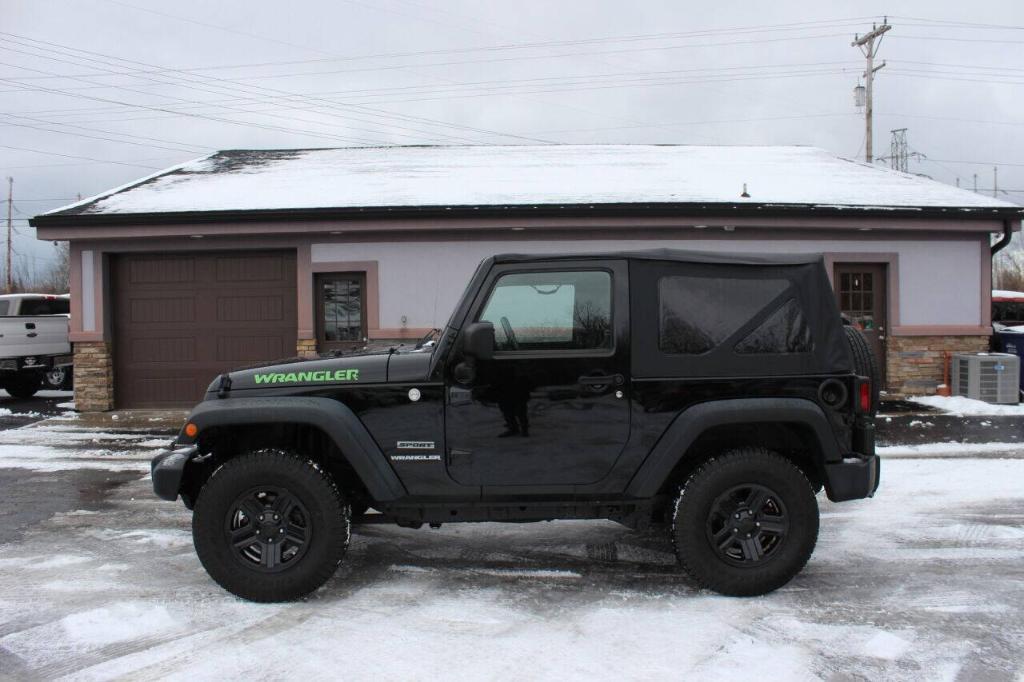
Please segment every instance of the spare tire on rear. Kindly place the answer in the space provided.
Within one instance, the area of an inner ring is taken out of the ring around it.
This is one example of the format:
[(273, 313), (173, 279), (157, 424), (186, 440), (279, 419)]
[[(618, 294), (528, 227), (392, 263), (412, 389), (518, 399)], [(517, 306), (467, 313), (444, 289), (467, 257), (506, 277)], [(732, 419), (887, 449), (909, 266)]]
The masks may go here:
[(867, 340), (859, 330), (849, 325), (844, 325), (844, 331), (854, 362), (854, 370), (857, 375), (869, 378), (871, 390), (871, 400), (870, 415), (874, 416), (877, 412), (879, 403), (880, 375), (878, 361)]

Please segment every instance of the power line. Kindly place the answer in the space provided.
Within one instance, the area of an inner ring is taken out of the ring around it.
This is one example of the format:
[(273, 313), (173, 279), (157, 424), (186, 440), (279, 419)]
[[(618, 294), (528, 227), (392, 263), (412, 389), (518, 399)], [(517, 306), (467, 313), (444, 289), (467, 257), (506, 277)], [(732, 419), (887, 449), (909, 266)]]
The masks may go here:
[[(121, 140), (111, 137), (92, 135), (80, 132), (72, 132), (10, 121), (0, 121), (0, 125), (19, 127), (89, 139), (94, 139), (98, 140), (177, 152), (196, 153), (204, 151), (194, 147), (179, 146), (184, 148), (175, 148), (154, 144), (145, 144), (128, 140)], [(27, 117), (0, 113), (0, 116), (6, 116), (26, 120), (37, 121), (49, 125), (65, 126), (82, 130), (97, 130), (70, 123), (53, 122)], [(145, 139), (172, 144), (180, 144), (173, 142), (165, 141), (158, 138), (150, 138), (107, 131), (96, 131), (140, 139)]]
[[(422, 117), (381, 111), (366, 107), (357, 106), (353, 108), (370, 112), (371, 116), (393, 119), (387, 124), (390, 129), (407, 130), (413, 130), (406, 126), (400, 125), (394, 122), (396, 120), (408, 122), (425, 122), (431, 125), (449, 128), (467, 130), (478, 133), (511, 137), (520, 137), (513, 134), (506, 133), (445, 122)], [(216, 81), (212, 86), (241, 92), (252, 95), (254, 88), (267, 92), (284, 95), (293, 95), (295, 93), (258, 86), (250, 86), (228, 79), (206, 76), (199, 76), (203, 80), (198, 83), (207, 83), (211, 81)], [(14, 34), (0, 32), (0, 35), (6, 35), (63, 50), (86, 54), (96, 55), (110, 62), (111, 61), (147, 66), (153, 66), (146, 63), (79, 49), (37, 39), (18, 36)], [(352, 112), (340, 107), (337, 103), (327, 101), (327, 108), (343, 112), (348, 118), (353, 118)], [(222, 122), (229, 122), (240, 125), (247, 124), (233, 119), (218, 119)], [(197, 82), (193, 79), (184, 81), (191, 88), (197, 88)], [(429, 134), (451, 137), (450, 135), (433, 131)], [(102, 101), (102, 98), (92, 98), (86, 95), (76, 95), (80, 97)], [(100, 60), (88, 57), (78, 57), (86, 60), (95, 62)], [(364, 140), (360, 144), (379, 144), (379, 142), (368, 142)], [(133, 90), (124, 86), (111, 86), (132, 91)], [(368, 121), (375, 125), (384, 125), (378, 121)], [(50, 59), (56, 59), (47, 55), (35, 55)], [(532, 139), (533, 142), (545, 142), (547, 141)], [(190, 101), (179, 98), (175, 98), (185, 102)], [(369, 122), (364, 119), (355, 118), (364, 122)], [(134, 106), (130, 103), (123, 103), (128, 106)], [(225, 82), (229, 85), (219, 85)], [(180, 81), (182, 77), (175, 77)], [(63, 94), (68, 94), (65, 90)], [(202, 103), (192, 102), (198, 104)]]
[(965, 22), (957, 20), (947, 20), (918, 17), (893, 16), (892, 18), (901, 20), (925, 22), (932, 25), (953, 27), (987, 29), (1012, 30), (1024, 30), (1024, 26), (971, 22)]
[[(650, 77), (622, 78), (631, 74), (602, 74), (584, 77), (547, 77), (515, 80), (506, 82), (496, 81), (479, 81), (454, 85), (450, 88), (422, 89), (428, 86), (407, 86), (392, 88), (367, 89), (316, 93), (322, 97), (338, 94), (353, 93), (362, 93), (361, 97), (372, 96), (383, 97), (408, 91), (418, 95), (437, 95), (433, 97), (411, 97), (400, 99), (373, 100), (385, 103), (429, 101), (435, 99), (450, 99), (528, 93), (526, 94), (673, 85), (692, 83), (708, 83), (789, 78), (807, 76), (836, 75), (846, 72), (846, 69), (810, 69), (772, 72), (762, 70), (783, 64), (764, 67), (727, 67), (713, 71), (738, 73), (724, 73), (710, 74), (705, 77), (689, 77), (671, 78), (669, 74), (701, 73), (705, 69), (688, 69), (648, 72)], [(101, 123), (134, 120), (145, 120), (162, 117), (129, 117), (90, 119), (75, 119), (79, 122)], [(87, 109), (69, 109), (68, 112), (81, 112)], [(749, 73), (738, 72), (739, 69), (751, 69)], [(207, 105), (216, 106), (216, 101), (211, 101)]]
[(170, 158), (170, 154), (157, 157), (150, 157), (141, 159), (114, 161), (108, 160), (92, 160), (84, 162), (66, 163), (36, 164), (4, 166), (7, 170), (20, 169), (51, 168), (60, 167), (72, 167), (85, 165), (102, 164), (134, 164), (138, 162), (153, 161), (157, 161), (164, 158)]
[(75, 155), (71, 155), (55, 152), (13, 146), (0, 144), (0, 148), (63, 157), (68, 158), (79, 159), (98, 163), (122, 165), (148, 169), (149, 170), (161, 170), (157, 167), (147, 166), (136, 163), (94, 158)]
[(949, 159), (928, 159), (932, 161), (950, 163), (958, 163), (970, 165), (1001, 166), (1011, 166), (1024, 167), (1024, 163), (999, 162), (987, 161), (973, 161)]
[(473, 47), (379, 53), (343, 56), (331, 54), (317, 49), (268, 36), (255, 34), (134, 5), (114, 0), (105, 0), (110, 3), (184, 22), (295, 48), (314, 51), (332, 56), (315, 59), (251, 63), (171, 69), (159, 69), (151, 72), (182, 71), (189, 72), (324, 63), (471, 53), (537, 49), (568, 46), (661, 40), (684, 38), (817, 29), (822, 28), (838, 28), (869, 20), (870, 16), (853, 17), (844, 19), (824, 20), (766, 25), (753, 25), (683, 32), (668, 32), (645, 34), (634, 34), (565, 40), (512, 43)]

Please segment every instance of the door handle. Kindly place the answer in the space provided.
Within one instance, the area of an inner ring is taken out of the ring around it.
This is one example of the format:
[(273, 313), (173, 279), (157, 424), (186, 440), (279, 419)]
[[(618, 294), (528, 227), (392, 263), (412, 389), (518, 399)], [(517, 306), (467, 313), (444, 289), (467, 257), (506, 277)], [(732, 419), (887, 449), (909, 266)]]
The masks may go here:
[(27, 334), (27, 337), (32, 338), (34, 338), (38, 336), (39, 335), (35, 332), (31, 332)]
[(614, 374), (610, 375), (591, 375), (581, 376), (578, 380), (578, 384), (586, 386), (597, 386), (612, 385), (621, 386), (624, 382), (624, 377), (620, 374)]
[(29, 322), (25, 324), (25, 328), (30, 330), (34, 330), (36, 327), (35, 323)]

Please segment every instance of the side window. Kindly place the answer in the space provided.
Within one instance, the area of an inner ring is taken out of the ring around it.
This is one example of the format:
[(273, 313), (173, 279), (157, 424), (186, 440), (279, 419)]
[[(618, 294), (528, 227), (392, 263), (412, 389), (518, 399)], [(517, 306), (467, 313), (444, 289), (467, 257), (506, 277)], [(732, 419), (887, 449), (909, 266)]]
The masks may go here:
[(8, 316), (10, 313), (11, 302), (8, 300), (0, 300), (0, 316)]
[(720, 277), (664, 276), (658, 282), (659, 310), (659, 349), (668, 354), (703, 354), (713, 349), (732, 335), (789, 286), (789, 281), (784, 279), (744, 279)]
[(735, 346), (735, 352), (741, 354), (762, 354), (805, 353), (813, 350), (813, 344), (809, 327), (802, 310), (795, 299), (791, 299), (773, 313), (760, 325)]
[(604, 271), (566, 272), (538, 272), (505, 274), (498, 279), (478, 319), (492, 323), (495, 328), (496, 351), (591, 350), (612, 348), (611, 315), (611, 275)]

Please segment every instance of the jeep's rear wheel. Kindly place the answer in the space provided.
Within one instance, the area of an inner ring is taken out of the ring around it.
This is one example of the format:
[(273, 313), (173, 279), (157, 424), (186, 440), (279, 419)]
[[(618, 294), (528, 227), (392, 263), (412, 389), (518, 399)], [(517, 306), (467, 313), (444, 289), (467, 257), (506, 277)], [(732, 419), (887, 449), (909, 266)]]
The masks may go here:
[(697, 469), (681, 489), (674, 505), (672, 534), (679, 563), (689, 576), (702, 586), (726, 595), (747, 596), (766, 594), (788, 583), (807, 564), (816, 543), (819, 520), (818, 508), (813, 489), (806, 476), (792, 462), (773, 452), (759, 448), (748, 448), (729, 452), (709, 461)]
[(200, 561), (214, 580), (227, 590), (243, 598), (263, 602), (274, 602), (295, 599), (315, 590), (330, 578), (343, 557), (349, 541), (350, 512), (333, 480), (312, 462), (285, 451), (267, 449), (246, 454), (228, 461), (213, 474), (201, 490), (195, 506), (193, 520), (193, 539)]

